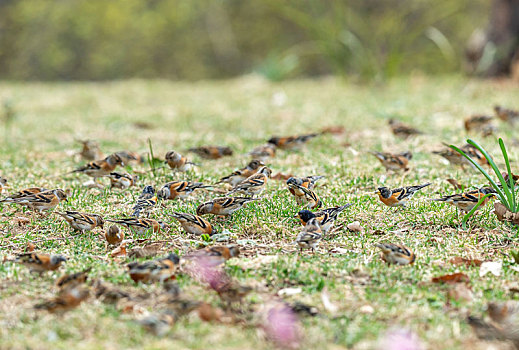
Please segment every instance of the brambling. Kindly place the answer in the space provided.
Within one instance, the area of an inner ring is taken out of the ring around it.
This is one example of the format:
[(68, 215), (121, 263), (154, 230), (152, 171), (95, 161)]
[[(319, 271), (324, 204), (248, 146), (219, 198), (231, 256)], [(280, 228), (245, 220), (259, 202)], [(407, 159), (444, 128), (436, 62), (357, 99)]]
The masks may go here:
[(262, 166), (257, 172), (241, 182), (236, 185), (229, 193), (230, 194), (238, 192), (239, 193), (243, 193), (251, 196), (258, 195), (265, 189), (267, 182), (271, 175), (272, 171), (266, 166)]
[(408, 165), (409, 162), (412, 158), (412, 153), (408, 151), (403, 153), (395, 154), (387, 152), (376, 152), (370, 151), (370, 153), (376, 157), (386, 169), (388, 171), (397, 171), (402, 170), (407, 171), (409, 170)]
[(231, 216), (236, 211), (242, 208), (244, 205), (257, 199), (246, 197), (223, 197), (221, 198), (217, 198), (211, 201), (206, 202), (199, 205), (196, 211), (197, 215), (202, 216), (200, 215), (210, 214), (222, 216)]
[(61, 189), (55, 189), (53, 190), (48, 190), (34, 194), (13, 198), (9, 197), (4, 199), (0, 202), (14, 203), (19, 204), (26, 206), (35, 211), (39, 211), (41, 215), (42, 211), (49, 211), (54, 209), (62, 201), (67, 201), (67, 196), (65, 192)]
[(119, 300), (124, 299), (131, 299), (131, 295), (128, 293), (104, 282), (98, 279), (93, 282), (94, 294), (96, 298), (101, 300), (102, 302), (110, 304), (116, 304)]
[(30, 188), (24, 189), (10, 195), (2, 200), (0, 200), (0, 202), (8, 202), (11, 200), (33, 195), (42, 192), (47, 191), (48, 189), (41, 187), (34, 187)]
[(221, 158), (225, 156), (232, 156), (233, 152), (231, 148), (226, 146), (201, 146), (197, 147), (188, 149), (188, 151), (196, 154), (203, 158), (208, 159), (217, 159)]
[(120, 230), (118, 226), (116, 225), (111, 225), (109, 229), (105, 231), (103, 235), (109, 245), (117, 245), (121, 243), (123, 241), (124, 237), (124, 232)]
[(68, 173), (83, 173), (95, 179), (108, 175), (115, 170), (118, 165), (124, 165), (122, 158), (118, 155), (114, 153), (110, 155), (103, 159), (94, 161), (87, 164), (77, 169)]
[(55, 284), (56, 286), (59, 290), (63, 290), (83, 284), (87, 281), (89, 272), (90, 272), (92, 268), (90, 267), (80, 272), (69, 274), (63, 275), (62, 277), (58, 278)]
[(133, 176), (128, 173), (112, 172), (108, 175), (106, 175), (110, 180), (110, 188), (127, 189), (135, 185), (136, 181), (136, 176)]
[(516, 122), (519, 118), (519, 111), (510, 109), (504, 108), (498, 105), (497, 104), (494, 108), (495, 113), (498, 118), (503, 121), (508, 122)]
[(314, 213), (308, 210), (302, 210), (298, 212), (295, 216), (299, 219), (302, 224), (305, 225), (313, 218), (315, 218), (319, 224), (319, 225), (324, 236), (332, 228), (340, 213), (341, 213), (347, 208), (354, 204), (349, 203), (342, 206), (333, 207), (325, 209), (321, 211)]
[(519, 303), (514, 300), (503, 302), (489, 302), (487, 305), (487, 312), (492, 322), (487, 322), (480, 318), (472, 316), (468, 316), (468, 322), (473, 328), (479, 338), (487, 340), (492, 339), (511, 341), (514, 345), (515, 350), (519, 348)]
[(374, 245), (382, 250), (382, 259), (389, 264), (403, 265), (412, 264), (414, 263), (416, 257), (414, 253), (408, 248), (403, 245), (390, 243), (378, 243)]
[(217, 232), (208, 221), (199, 216), (191, 214), (186, 213), (172, 212), (174, 213), (169, 215), (178, 220), (185, 231), (190, 234), (199, 235), (207, 234), (209, 235), (216, 234)]
[(474, 131), (483, 132), (484, 134), (488, 134), (488, 132), (494, 129), (491, 123), (494, 117), (486, 115), (473, 115), (464, 119), (464, 126), (466, 131), (469, 132)]
[(97, 227), (103, 228), (104, 221), (101, 215), (95, 214), (84, 213), (76, 211), (67, 211), (63, 212), (53, 212), (58, 215), (64, 218), (67, 222), (73, 229), (81, 232), (81, 233), (92, 230)]
[(63, 262), (67, 261), (67, 259), (61, 255), (52, 255), (41, 253), (23, 253), (16, 256), (15, 262), (19, 263), (26, 266), (32, 271), (37, 272), (41, 274), (47, 271), (55, 271), (60, 267)]
[(228, 275), (224, 274), (222, 278), (213, 280), (209, 283), (210, 288), (217, 292), (221, 300), (227, 304), (227, 308), (231, 307), (232, 303), (241, 303), (243, 298), (249, 294), (254, 288), (248, 286), (242, 285), (235, 281), (231, 279)]
[(2, 194), (5, 188), (8, 187), (7, 179), (0, 176), (0, 194)]
[(431, 185), (431, 183), (427, 183), (422, 185), (411, 186), (394, 189), (390, 189), (386, 187), (379, 187), (377, 192), (375, 192), (379, 197), (380, 200), (386, 205), (392, 207), (402, 206), (405, 207), (408, 200), (418, 191), (425, 187)]
[(292, 189), (296, 193), (302, 192), (304, 194), (303, 198), (296, 195), (296, 200), (299, 199), (300, 203), (298, 204), (305, 203), (306, 203), (305, 207), (307, 207), (310, 209), (316, 209), (321, 207), (322, 206), (322, 202), (316, 193), (312, 190), (302, 186), (296, 185), (292, 183), (289, 184), (289, 189)]
[(388, 120), (388, 123), (390, 127), (392, 132), (395, 136), (400, 137), (405, 139), (411, 136), (423, 134), (421, 131), (417, 130), (417, 129), (405, 124), (398, 120), (393, 118), (392, 118)]
[(171, 326), (175, 323), (178, 316), (174, 313), (165, 311), (157, 314), (152, 314), (138, 320), (138, 322), (145, 330), (149, 332), (155, 336), (162, 337), (170, 330)]
[[(446, 144), (444, 143), (446, 147), (442, 150), (438, 151), (433, 151), (432, 153), (440, 155), (446, 159), (452, 164), (463, 166), (468, 164), (472, 167), (474, 167), (471, 162), (458, 152), (452, 149)], [(483, 166), (483, 165), (490, 166), (488, 162), (482, 153), (475, 147), (469, 144), (466, 144), (460, 148), (461, 150), (479, 164)]]
[(306, 224), (302, 230), (297, 237), (296, 242), (300, 248), (301, 254), (304, 248), (310, 248), (313, 253), (316, 248), (322, 237), (322, 232), (319, 224), (316, 218), (311, 218)]
[(119, 156), (121, 159), (123, 164), (128, 164), (134, 161), (134, 162), (139, 163), (143, 163), (144, 160), (143, 160), (142, 156), (141, 156), (135, 152), (131, 151), (120, 151), (114, 153)]
[(80, 286), (74, 286), (64, 290), (60, 292), (58, 296), (48, 301), (39, 304), (34, 307), (37, 309), (41, 309), (46, 310), (51, 313), (56, 313), (61, 314), (67, 311), (69, 311), (77, 307), (84, 301), (89, 297), (89, 290), (84, 287)]
[(161, 229), (165, 228), (164, 223), (158, 221), (153, 219), (145, 218), (125, 218), (121, 219), (106, 219), (106, 221), (116, 223), (124, 226), (129, 229), (129, 230), (138, 234), (142, 234), (151, 230), (154, 233), (158, 233)]
[(187, 197), (191, 194), (196, 190), (205, 188), (209, 188), (213, 187), (209, 185), (205, 185), (201, 182), (181, 181), (174, 181), (166, 183), (158, 192), (158, 197), (165, 200), (174, 200), (178, 198), (183, 199)]
[(94, 140), (78, 140), (82, 145), (82, 149), (79, 154), (80, 154), (83, 159), (91, 161), (104, 158), (104, 156), (100, 149), (98, 142)]
[(286, 136), (282, 137), (276, 136), (271, 137), (266, 143), (272, 144), (281, 149), (292, 149), (301, 147), (302, 145), (306, 143), (313, 138), (320, 134), (315, 133), (311, 133), (313, 134), (308, 134), (296, 136)]
[(212, 246), (206, 248), (194, 251), (183, 256), (182, 258), (188, 260), (204, 259), (204, 263), (213, 266), (221, 265), (231, 258), (239, 256), (239, 248), (236, 246)]
[(170, 169), (182, 172), (186, 172), (190, 170), (195, 164), (187, 159), (186, 157), (181, 155), (180, 153), (174, 151), (170, 151), (166, 153), (165, 158), (165, 162), (170, 168)]
[(303, 178), (293, 177), (289, 178), (286, 183), (288, 187), (291, 194), (295, 196), (296, 202), (298, 204), (303, 204), (305, 197), (305, 192), (297, 187), (304, 187), (311, 190), (314, 188), (315, 184), (319, 179), (324, 178), (324, 176), (308, 176)]
[(128, 265), (130, 278), (136, 283), (141, 282), (143, 283), (164, 282), (168, 280), (176, 278), (176, 270), (180, 260), (176, 254), (170, 253), (168, 256), (155, 260), (142, 263), (138, 262), (133, 262)]
[[(455, 206), (459, 209), (464, 212), (470, 212), (474, 208), (481, 198), (487, 194), (493, 194), (497, 192), (493, 189), (488, 187), (484, 187), (479, 189), (459, 194), (450, 195), (437, 199), (431, 199), (434, 201), (446, 202)], [(480, 207), (484, 206), (494, 195), (486, 198), (482, 203)]]
[(231, 174), (220, 179), (217, 183), (227, 183), (234, 187), (239, 183), (243, 181), (249, 177), (257, 173), (260, 168), (265, 165), (262, 161), (256, 159), (249, 162), (245, 167), (235, 171)]
[(266, 159), (275, 157), (276, 151), (276, 146), (273, 144), (265, 144), (267, 145), (262, 145), (255, 148), (250, 152), (247, 154), (253, 158), (251, 159), (257, 159), (263, 161), (267, 160)]
[(132, 208), (133, 212), (131, 216), (135, 217), (139, 217), (141, 211), (154, 207), (157, 203), (157, 197), (155, 193), (155, 189), (151, 186), (146, 186), (143, 190), (136, 203), (134, 207)]

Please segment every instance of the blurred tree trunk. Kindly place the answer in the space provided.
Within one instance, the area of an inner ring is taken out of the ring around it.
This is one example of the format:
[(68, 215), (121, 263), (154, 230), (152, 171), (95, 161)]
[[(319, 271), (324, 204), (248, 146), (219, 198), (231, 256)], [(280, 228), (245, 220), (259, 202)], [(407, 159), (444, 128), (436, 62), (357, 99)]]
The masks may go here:
[(486, 32), (476, 31), (469, 40), (466, 51), (466, 56), (468, 65), (467, 69), (471, 72), (479, 75), (492, 77), (493, 76), (515, 75), (519, 73), (519, 0), (493, 0), (488, 27)]

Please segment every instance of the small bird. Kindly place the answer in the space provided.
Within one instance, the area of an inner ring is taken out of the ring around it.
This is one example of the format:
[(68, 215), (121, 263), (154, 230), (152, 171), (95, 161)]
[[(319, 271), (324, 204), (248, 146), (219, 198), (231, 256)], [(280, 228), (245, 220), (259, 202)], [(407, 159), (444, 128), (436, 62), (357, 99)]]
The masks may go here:
[(60, 267), (63, 262), (67, 261), (67, 259), (61, 255), (53, 255), (42, 253), (23, 253), (16, 256), (15, 262), (26, 266), (32, 271), (37, 272), (41, 274), (47, 271), (55, 271)]
[(76, 211), (67, 211), (63, 212), (53, 212), (58, 215), (64, 218), (73, 229), (81, 232), (81, 233), (92, 230), (97, 227), (103, 228), (104, 221), (101, 215), (95, 214), (84, 213)]
[(146, 330), (155, 336), (161, 337), (165, 335), (175, 323), (178, 316), (175, 313), (166, 311), (156, 314), (152, 314), (138, 320), (138, 323)]
[(388, 171), (398, 171), (402, 170), (407, 171), (409, 170), (408, 166), (409, 162), (412, 158), (412, 153), (408, 151), (403, 153), (395, 154), (387, 152), (378, 152), (370, 151), (370, 153), (376, 157), (386, 169)]
[(492, 322), (487, 322), (480, 318), (472, 316), (468, 316), (468, 322), (472, 327), (480, 339), (490, 340), (491, 339), (504, 340), (512, 342), (515, 349), (519, 349), (519, 303), (515, 300), (511, 300), (504, 302), (489, 302), (487, 305), (487, 312)]
[(240, 251), (237, 246), (211, 246), (203, 249), (197, 250), (190, 253), (185, 254), (182, 258), (188, 260), (204, 259), (204, 263), (208, 265), (215, 266), (220, 265), (224, 263), (231, 258), (239, 256)]
[(482, 132), (485, 136), (489, 136), (494, 130), (495, 132), (495, 127), (491, 123), (494, 117), (486, 115), (473, 115), (464, 119), (464, 126), (466, 131), (469, 132), (473, 131)]
[(283, 149), (292, 149), (301, 147), (302, 145), (306, 143), (310, 140), (319, 135), (318, 133), (311, 133), (313, 134), (308, 134), (296, 136), (286, 136), (282, 137), (276, 136), (271, 137), (267, 142), (274, 145), (278, 148)]
[(196, 164), (190, 161), (184, 156), (183, 156), (179, 153), (174, 151), (170, 151), (166, 153), (165, 158), (165, 163), (173, 170), (182, 172), (186, 172), (192, 169), (192, 168)]
[(157, 203), (157, 197), (155, 194), (155, 189), (151, 186), (147, 186), (146, 185), (133, 208), (132, 207), (133, 213), (130, 215), (134, 217), (139, 217), (141, 211), (154, 207)]
[(519, 111), (505, 108), (497, 105), (494, 108), (495, 113), (498, 118), (503, 121), (507, 122), (514, 123), (518, 120), (519, 120)]
[(304, 248), (310, 248), (313, 253), (316, 248), (322, 237), (322, 232), (319, 224), (316, 218), (311, 218), (306, 224), (302, 230), (297, 237), (296, 242), (300, 248), (301, 254)]
[(261, 167), (265, 165), (262, 161), (258, 160), (252, 160), (244, 167), (235, 171), (231, 174), (220, 179), (217, 183), (227, 183), (234, 187), (239, 183), (243, 181), (249, 177), (257, 173)]
[(374, 245), (382, 250), (382, 259), (389, 264), (403, 265), (412, 264), (414, 263), (416, 257), (414, 253), (408, 248), (403, 245), (390, 243), (378, 243)]
[(180, 260), (176, 254), (170, 253), (168, 256), (155, 260), (142, 263), (138, 262), (133, 262), (128, 265), (130, 278), (136, 283), (140, 282), (147, 283), (159, 282), (161, 283), (176, 277), (176, 270)]
[(160, 232), (160, 229), (166, 228), (163, 223), (153, 219), (145, 218), (125, 218), (121, 219), (106, 219), (106, 221), (116, 223), (122, 225), (126, 227), (133, 232), (139, 234), (143, 234), (146, 232), (151, 231), (154, 233)]
[[(471, 162), (458, 152), (454, 150), (444, 143), (446, 147), (442, 150), (436, 151), (431, 152), (437, 154), (443, 157), (449, 161), (449, 163), (462, 166), (463, 167), (468, 164), (472, 167), (474, 167)], [(465, 144), (465, 145), (461, 147), (461, 150), (469, 156), (479, 164), (482, 165), (490, 166), (488, 162), (482, 153), (475, 147), (469, 144)]]
[(127, 189), (135, 185), (136, 181), (136, 176), (132, 176), (130, 173), (111, 172), (110, 174), (105, 176), (110, 178), (110, 188)]
[(431, 199), (434, 201), (446, 202), (455, 206), (462, 211), (467, 213), (471, 211), (476, 205), (482, 197), (488, 194), (492, 194), (483, 201), (480, 207), (484, 206), (496, 192), (494, 189), (488, 187), (484, 187), (479, 189), (463, 193), (446, 196), (438, 199)]
[(56, 286), (59, 290), (63, 290), (83, 284), (87, 281), (89, 272), (90, 272), (92, 268), (90, 267), (80, 272), (69, 274), (64, 275), (57, 280), (55, 284)]
[(143, 163), (143, 159), (140, 155), (135, 152), (131, 151), (120, 151), (114, 153), (119, 156), (121, 159), (123, 164), (128, 164), (132, 162), (141, 163)]
[(0, 202), (14, 203), (19, 204), (26, 206), (35, 211), (39, 211), (41, 215), (42, 211), (49, 211), (54, 209), (62, 201), (67, 201), (67, 194), (61, 189), (55, 189), (53, 190), (48, 190), (41, 192), (29, 195), (13, 198), (9, 197), (2, 200)]
[(208, 221), (199, 216), (191, 214), (186, 213), (172, 212), (174, 213), (169, 215), (178, 220), (185, 231), (190, 234), (199, 235), (207, 234), (209, 235), (216, 234), (217, 232)]
[(231, 307), (232, 303), (241, 303), (243, 298), (249, 294), (253, 289), (252, 287), (242, 285), (237, 282), (233, 280), (227, 275), (223, 275), (221, 279), (216, 279), (211, 281), (209, 285), (211, 289), (217, 292), (221, 300), (226, 303), (228, 309), (232, 308)]
[(82, 149), (79, 154), (80, 154), (83, 159), (91, 161), (104, 158), (104, 156), (101, 150), (100, 149), (98, 142), (94, 140), (78, 140), (78, 142), (82, 144)]
[[(296, 195), (296, 201), (298, 200), (301, 202), (298, 204), (305, 203), (307, 208), (311, 209), (316, 209), (322, 207), (322, 202), (316, 193), (312, 190), (305, 187), (291, 183), (287, 185), (290, 187), (288, 188), (294, 191), (293, 193)], [(301, 197), (295, 193), (302, 193), (305, 194)]]
[(257, 159), (263, 161), (267, 160), (266, 159), (275, 157), (276, 151), (276, 146), (273, 144), (267, 143), (269, 144), (259, 146), (255, 148), (250, 152), (247, 154), (253, 158), (251, 159)]
[(398, 120), (396, 119), (392, 118), (388, 120), (388, 123), (390, 127), (392, 132), (395, 136), (400, 137), (406, 139), (411, 136), (419, 135), (423, 133), (415, 128), (405, 124)]
[(40, 193), (41, 192), (47, 191), (48, 189), (41, 187), (33, 187), (31, 188), (27, 188), (19, 191), (10, 195), (2, 200), (0, 200), (0, 202), (7, 202), (23, 197), (29, 196)]
[(178, 198), (183, 199), (187, 197), (191, 194), (196, 190), (205, 188), (209, 188), (213, 187), (209, 185), (205, 185), (201, 182), (181, 181), (173, 181), (165, 184), (158, 192), (158, 197), (165, 200), (174, 200)]
[(313, 218), (315, 218), (319, 224), (319, 225), (324, 236), (332, 228), (340, 213), (341, 213), (347, 208), (354, 204), (349, 203), (342, 206), (338, 206), (324, 209), (324, 210), (314, 213), (308, 210), (302, 210), (298, 212), (295, 216), (299, 219), (302, 224), (305, 225)]
[(422, 185), (411, 186), (394, 189), (390, 189), (386, 187), (379, 187), (377, 192), (375, 192), (379, 197), (380, 200), (386, 205), (392, 207), (403, 206), (405, 207), (407, 202), (416, 192), (425, 187), (431, 185), (431, 183), (427, 183)]
[(80, 286), (72, 286), (74, 287), (67, 288), (60, 292), (56, 297), (52, 299), (39, 304), (34, 307), (38, 309), (46, 310), (51, 313), (55, 313), (60, 314), (71, 310), (77, 307), (84, 301), (88, 298), (90, 293), (88, 289), (84, 287)]
[(108, 175), (115, 170), (118, 165), (124, 165), (122, 158), (117, 154), (114, 153), (101, 160), (97, 160), (89, 163), (68, 173), (82, 173), (95, 179)]
[(221, 158), (225, 156), (232, 156), (233, 152), (231, 148), (226, 146), (201, 146), (197, 147), (188, 149), (188, 151), (196, 154), (203, 158), (208, 159), (217, 159)]
[(224, 216), (232, 216), (233, 213), (243, 207), (244, 205), (257, 199), (246, 197), (224, 197), (220, 198), (217, 198), (211, 201), (206, 202), (199, 205), (195, 213), (200, 216), (202, 215), (209, 214)]
[(120, 230), (118, 226), (116, 225), (111, 225), (110, 227), (103, 235), (109, 245), (116, 245), (121, 243), (123, 241), (124, 237), (124, 232)]
[(230, 194), (238, 192), (239, 193), (243, 193), (250, 196), (259, 195), (265, 188), (267, 182), (271, 175), (272, 171), (266, 166), (262, 166), (257, 173), (252, 175), (246, 179), (236, 185), (229, 193)]
[(0, 194), (2, 194), (5, 188), (8, 187), (8, 183), (7, 179), (0, 176)]
[(290, 177), (286, 183), (288, 187), (291, 194), (295, 196), (296, 203), (300, 205), (300, 204), (304, 203), (306, 194), (305, 194), (304, 190), (299, 189), (299, 187), (304, 187), (310, 190), (314, 188), (316, 182), (320, 179), (324, 178), (324, 176), (308, 176), (302, 178), (294, 177)]

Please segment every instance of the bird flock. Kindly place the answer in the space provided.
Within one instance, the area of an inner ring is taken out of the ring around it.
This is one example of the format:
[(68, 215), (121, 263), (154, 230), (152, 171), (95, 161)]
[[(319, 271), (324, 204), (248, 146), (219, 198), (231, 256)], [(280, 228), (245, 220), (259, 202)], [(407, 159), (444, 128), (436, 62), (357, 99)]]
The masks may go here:
[[(153, 218), (153, 209), (162, 201), (184, 200), (195, 195), (199, 190), (225, 194), (199, 204), (193, 213), (169, 211), (167, 215), (178, 222), (186, 233), (198, 237), (210, 237), (218, 232), (206, 215), (212, 215), (222, 220), (232, 220), (235, 211), (246, 209), (247, 204), (267, 200), (262, 196), (272, 177), (272, 169), (265, 164), (280, 150), (287, 151), (300, 148), (323, 133), (313, 133), (294, 136), (274, 137), (249, 152), (252, 161), (213, 184), (194, 181), (171, 181), (164, 184), (146, 184), (134, 204), (129, 216), (108, 218), (95, 213), (88, 213), (72, 210), (56, 211), (61, 202), (69, 200), (70, 194), (64, 189), (36, 187), (26, 188), (1, 197), (0, 204), (13, 204), (30, 209), (40, 215), (56, 214), (56, 219), (61, 218), (74, 230), (82, 234), (99, 228), (107, 246), (117, 247), (124, 245), (125, 239), (140, 237), (146, 233), (152, 234), (171, 229), (171, 221), (166, 218)], [(178, 273), (185, 273), (206, 283), (229, 307), (243, 298), (253, 288), (241, 285), (225, 274), (220, 274), (218, 279), (208, 278), (206, 272), (225, 263), (229, 259), (239, 256), (239, 247), (214, 245), (179, 256), (173, 252), (154, 260), (128, 263), (126, 267), (130, 278), (136, 283), (162, 283), (178, 302), (178, 291), (171, 282)], [(291, 176), (286, 180), (286, 187), (295, 200), (294, 216), (303, 226), (294, 241), (302, 255), (307, 248), (313, 252), (318, 251), (319, 242), (332, 232), (340, 214), (353, 204), (348, 203), (338, 206), (325, 208), (318, 190), (318, 182), (324, 177), (319, 175)], [(92, 186), (101, 186), (100, 181), (109, 178), (111, 189), (127, 190), (138, 185), (138, 175), (117, 171), (117, 167), (133, 162), (143, 162), (143, 156), (131, 151), (116, 152), (105, 157), (95, 140), (82, 141), (81, 157), (90, 162), (66, 174), (84, 174), (92, 179)], [(36, 308), (58, 313), (73, 309), (90, 296), (90, 289), (85, 286), (90, 268), (79, 272), (62, 276), (54, 282), (58, 291), (55, 298), (37, 304)], [(32, 272), (41, 273), (58, 270), (67, 260), (65, 256), (29, 251), (16, 256), (12, 261), (27, 266)], [(432, 184), (427, 183), (396, 188), (379, 187), (375, 193), (381, 203), (389, 207), (405, 207), (414, 194)], [(496, 193), (490, 186), (430, 200), (453, 204), (463, 212), (470, 212), (483, 196)], [(389, 264), (406, 265), (414, 263), (416, 256), (407, 246), (392, 242), (380, 242), (375, 244), (381, 251), (383, 260)], [(369, 151), (391, 173), (409, 171), (409, 163), (412, 159), (412, 152), (393, 153)], [(171, 171), (193, 174), (193, 168), (201, 166), (175, 150), (165, 153), (163, 162)], [(468, 131), (476, 131), (489, 136), (495, 131), (492, 116), (477, 115), (466, 119), (463, 124)], [(216, 160), (233, 154), (232, 148), (221, 146), (203, 146), (186, 150), (204, 159)], [(418, 130), (395, 119), (389, 119), (389, 126), (394, 135), (405, 139), (422, 133)], [(454, 165), (473, 166), (465, 158), (446, 145), (433, 152)], [(115, 291), (97, 280), (94, 285), (97, 298), (116, 299), (125, 297), (124, 291)], [(163, 314), (159, 324), (170, 324), (168, 317), (174, 318), (192, 308), (208, 308), (204, 303), (185, 305), (179, 302), (174, 316)], [(501, 120), (512, 123), (519, 120), (519, 112), (495, 106), (495, 114)], [(482, 166), (489, 165), (482, 153), (467, 143), (460, 148)], [(8, 187), (8, 180), (0, 176), (0, 194)], [(106, 221), (112, 224), (105, 229)]]

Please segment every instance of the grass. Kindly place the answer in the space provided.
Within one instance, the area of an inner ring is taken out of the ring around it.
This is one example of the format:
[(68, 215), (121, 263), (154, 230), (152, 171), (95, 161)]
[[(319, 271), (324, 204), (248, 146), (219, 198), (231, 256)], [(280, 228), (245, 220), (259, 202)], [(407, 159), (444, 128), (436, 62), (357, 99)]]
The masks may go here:
[[(428, 349), (485, 348), (464, 321), (469, 313), (480, 315), (488, 301), (513, 299), (510, 287), (517, 278), (507, 254), (518, 247), (518, 231), (498, 221), (488, 205), (469, 220), (467, 230), (462, 229), (454, 207), (427, 200), (456, 192), (445, 180), (449, 177), (474, 188), (487, 182), (479, 173), (450, 166), (429, 152), (445, 142), (461, 145), (469, 135), (494, 155), (498, 151), (495, 139), (466, 134), (462, 127), (462, 118), (473, 113), (489, 113), (495, 103), (513, 106), (516, 96), (515, 84), (504, 81), (470, 81), (457, 77), (395, 79), (384, 86), (350, 85), (331, 78), (270, 84), (254, 75), (233, 80), (216, 82), (178, 83), (163, 81), (125, 81), (106, 83), (0, 83), (0, 100), (10, 100), (17, 113), (1, 146), (1, 176), (8, 178), (12, 190), (33, 186), (59, 187), (72, 190), (72, 198), (58, 208), (99, 213), (108, 217), (126, 216), (144, 184), (160, 185), (173, 179), (182, 178), (213, 182), (249, 161), (245, 153), (271, 136), (311, 132), (327, 126), (344, 125), (347, 131), (342, 135), (317, 137), (303, 151), (280, 151), (270, 164), (274, 172), (325, 175), (316, 188), (326, 206), (355, 203), (341, 215), (334, 238), (322, 241), (318, 253), (299, 256), (293, 242), (301, 227), (291, 218), (298, 209), (282, 181), (270, 181), (266, 200), (255, 202), (235, 214), (232, 222), (219, 222), (210, 217), (219, 230), (228, 229), (231, 242), (242, 243), (243, 258), (230, 260), (226, 269), (236, 279), (255, 288), (246, 299), (241, 317), (249, 317), (283, 288), (302, 287), (300, 294), (281, 297), (290, 302), (300, 301), (318, 307), (318, 317), (302, 317), (302, 348), (374, 348), (389, 329), (407, 328), (417, 335)], [(0, 252), (8, 259), (34, 241), (39, 251), (65, 254), (70, 259), (60, 271), (39, 277), (31, 274), (25, 267), (7, 262), (0, 264), (0, 336), (3, 348), (110, 348), (268, 349), (274, 347), (259, 336), (252, 321), (239, 325), (204, 324), (195, 314), (181, 320), (162, 338), (146, 332), (134, 320), (156, 310), (152, 298), (133, 306), (132, 311), (104, 304), (92, 297), (73, 311), (59, 317), (32, 309), (34, 304), (53, 295), (52, 282), (62, 274), (92, 266), (91, 278), (101, 278), (131, 292), (160, 294), (160, 285), (134, 285), (125, 269), (126, 260), (112, 260), (97, 232), (73, 236), (71, 229), (53, 214), (43, 219), (14, 205), (0, 205)], [(194, 160), (202, 165), (191, 176), (161, 169), (151, 174), (147, 162), (129, 170), (142, 171), (139, 186), (128, 191), (89, 189), (84, 187), (85, 175), (61, 175), (83, 163), (74, 153), (80, 149), (74, 139), (95, 138), (106, 153), (127, 149), (146, 153), (150, 138), (155, 156), (162, 157), (170, 149), (181, 151), (200, 144), (225, 144), (235, 149), (235, 156), (215, 161)], [(195, 248), (202, 240), (185, 234), (166, 214), (171, 210), (193, 212), (197, 204), (214, 196), (212, 192), (200, 192), (188, 201), (163, 202), (151, 215), (172, 225), (152, 239), (164, 241), (163, 251), (174, 250), (182, 254)], [(413, 198), (408, 209), (385, 208), (372, 193), (381, 184), (392, 187), (433, 182)], [(414, 266), (397, 267), (384, 264), (373, 244), (382, 240), (404, 243), (418, 255)], [(406, 176), (388, 174), (366, 150), (413, 151), (412, 169)], [(474, 298), (466, 302), (447, 298), (450, 287), (431, 283), (431, 278), (457, 271), (468, 274)], [(479, 267), (453, 266), (448, 260), (457, 256), (504, 262), (503, 275), (479, 277)], [(184, 296), (222, 306), (216, 294), (187, 276), (178, 277)], [(386, 124), (386, 119), (395, 115), (427, 133), (406, 141), (393, 137)], [(502, 124), (498, 136), (504, 138), (513, 162), (518, 150), (516, 131)], [(325, 310), (320, 297), (325, 287), (338, 310), (334, 315)], [(362, 234), (349, 232), (345, 226), (357, 219), (365, 230)], [(287, 95), (283, 106), (272, 102), (274, 93)], [(137, 128), (138, 121), (150, 124), (150, 129)], [(26, 216), (30, 222), (19, 224), (14, 220)], [(332, 248), (346, 249), (344, 254), (331, 253)]]

